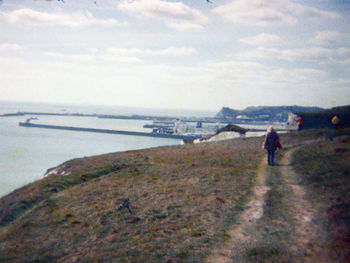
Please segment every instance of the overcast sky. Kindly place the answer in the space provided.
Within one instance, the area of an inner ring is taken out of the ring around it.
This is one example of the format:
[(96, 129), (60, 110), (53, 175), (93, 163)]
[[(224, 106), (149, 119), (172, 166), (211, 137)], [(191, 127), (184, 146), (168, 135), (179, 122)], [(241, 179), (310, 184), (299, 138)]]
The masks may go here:
[(0, 6), (0, 100), (128, 106), (137, 107), (219, 110), (223, 106), (239, 109), (256, 105), (296, 105), (329, 107), (350, 104), (350, 0), (311, 0), (307, 1), (287, 0), (212, 0), (211, 4), (204, 0), (181, 1), (149, 0), (70, 0), (61, 1), (28, 0), (2, 0)]

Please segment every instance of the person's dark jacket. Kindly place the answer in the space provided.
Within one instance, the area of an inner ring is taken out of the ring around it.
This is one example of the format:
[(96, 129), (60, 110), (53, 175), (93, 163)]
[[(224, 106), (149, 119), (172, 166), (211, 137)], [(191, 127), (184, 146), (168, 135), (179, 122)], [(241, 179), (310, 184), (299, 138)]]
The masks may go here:
[(279, 137), (277, 133), (274, 131), (270, 131), (266, 136), (266, 137), (264, 145), (264, 149), (268, 150), (269, 151), (274, 151), (278, 148), (281, 148), (281, 145), (279, 141)]

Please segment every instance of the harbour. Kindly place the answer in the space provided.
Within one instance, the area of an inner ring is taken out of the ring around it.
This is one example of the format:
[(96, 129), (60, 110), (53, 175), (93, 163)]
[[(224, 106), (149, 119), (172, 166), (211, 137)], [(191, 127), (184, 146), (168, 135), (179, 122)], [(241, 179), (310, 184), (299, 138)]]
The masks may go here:
[[(31, 104), (2, 103), (2, 111), (0, 115), (0, 141), (2, 142), (0, 166), (0, 197), (14, 189), (41, 178), (49, 167), (53, 167), (67, 160), (77, 158), (113, 152), (118, 152), (164, 146), (178, 145), (189, 142), (202, 142), (214, 135), (221, 129), (227, 126), (230, 122), (207, 112), (183, 112), (169, 111), (160, 113), (159, 110), (149, 111), (143, 109), (105, 108), (71, 106), (67, 105)], [(237, 125), (249, 131), (243, 136), (261, 136), (269, 124), (254, 122), (253, 125), (242, 122)], [(239, 130), (233, 129), (234, 133), (236, 137), (240, 137)]]
[[(19, 113), (3, 114), (0, 117), (31, 116), (24, 122), (19, 122), (19, 126), (29, 128), (37, 128), (63, 130), (98, 133), (151, 137), (183, 140), (185, 142), (191, 142), (197, 139), (210, 137), (222, 131), (227, 131), (236, 132), (243, 135), (247, 132), (263, 132), (267, 130), (264, 128), (242, 127), (237, 125), (227, 124), (230, 122), (221, 122), (221, 119), (213, 117), (182, 117), (139, 115), (111, 115), (97, 114), (75, 113), (61, 113), (39, 112), (17, 112)], [(78, 126), (72, 126), (69, 122), (62, 125), (58, 125), (55, 123), (34, 123), (31, 121), (37, 121), (39, 116), (43, 117), (46, 116), (48, 117), (53, 116), (59, 118), (71, 117), (84, 119), (89, 118), (116, 120), (141, 121), (152, 121), (152, 123), (147, 123), (143, 125), (143, 128), (153, 130), (149, 132), (143, 131), (126, 130), (112, 129)], [(289, 129), (278, 127), (276, 131), (288, 131)]]
[(103, 129), (91, 128), (77, 127), (67, 126), (51, 125), (31, 123), (30, 121), (25, 121), (27, 122), (19, 122), (19, 126), (31, 128), (40, 128), (49, 129), (64, 130), (84, 132), (104, 133), (111, 134), (115, 134), (135, 136), (140, 136), (153, 137), (173, 139), (188, 140), (194, 140), (201, 137), (200, 135), (179, 135), (175, 134), (157, 133), (138, 132), (134, 131), (125, 131), (119, 130)]
[(211, 123), (215, 123), (219, 121), (226, 123), (226, 121), (213, 117), (181, 117), (169, 116), (147, 115), (143, 115), (135, 114), (129, 115), (107, 114), (97, 114), (75, 113), (70, 113), (44, 112), (24, 111), (20, 111), (20, 112), (0, 114), (0, 117), (5, 117), (28, 116), (51, 116), (66, 117), (64, 116), (71, 117), (94, 117), (102, 119), (117, 119), (136, 120), (157, 121), (161, 121), (165, 122), (170, 121), (180, 120), (184, 122), (194, 122)]

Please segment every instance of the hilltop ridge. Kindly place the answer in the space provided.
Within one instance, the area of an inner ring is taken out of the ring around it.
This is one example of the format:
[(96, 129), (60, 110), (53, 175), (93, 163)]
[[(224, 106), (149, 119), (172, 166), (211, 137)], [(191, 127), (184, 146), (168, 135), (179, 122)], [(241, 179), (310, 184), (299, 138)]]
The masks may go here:
[(288, 119), (288, 114), (294, 112), (306, 112), (319, 111), (324, 109), (317, 107), (308, 107), (293, 105), (295, 106), (251, 106), (246, 108), (242, 110), (237, 110), (226, 107), (223, 107), (216, 115), (216, 117), (225, 121), (231, 121), (235, 123), (246, 122), (261, 122), (265, 121), (276, 122), (286, 122)]

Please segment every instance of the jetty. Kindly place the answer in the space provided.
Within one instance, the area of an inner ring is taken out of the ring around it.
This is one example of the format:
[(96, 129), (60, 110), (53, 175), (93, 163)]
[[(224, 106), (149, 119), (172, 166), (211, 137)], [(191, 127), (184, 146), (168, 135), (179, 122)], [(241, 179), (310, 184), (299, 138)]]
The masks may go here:
[(183, 117), (167, 116), (145, 115), (113, 115), (99, 114), (93, 113), (95, 114), (77, 113), (61, 113), (39, 112), (18, 112), (14, 113), (10, 113), (0, 114), (0, 118), (3, 117), (8, 117), (29, 116), (27, 115), (34, 116), (47, 116), (70, 117), (94, 117), (102, 119), (112, 119), (135, 120), (158, 121), (173, 121), (180, 120), (184, 122), (194, 122), (213, 123), (217, 123), (219, 120), (222, 123), (228, 123), (225, 121), (219, 119), (215, 117)]
[(90, 132), (98, 133), (115, 134), (124, 135), (137, 136), (141, 136), (161, 138), (176, 139), (188, 141), (192, 141), (201, 137), (200, 135), (187, 135), (173, 134), (151, 133), (143, 132), (129, 131), (115, 130), (107, 129), (85, 128), (81, 127), (63, 126), (54, 125), (40, 124), (35, 124), (28, 121), (24, 122), (19, 122), (19, 126), (31, 128), (41, 128), (50, 129), (67, 130), (71, 131)]

